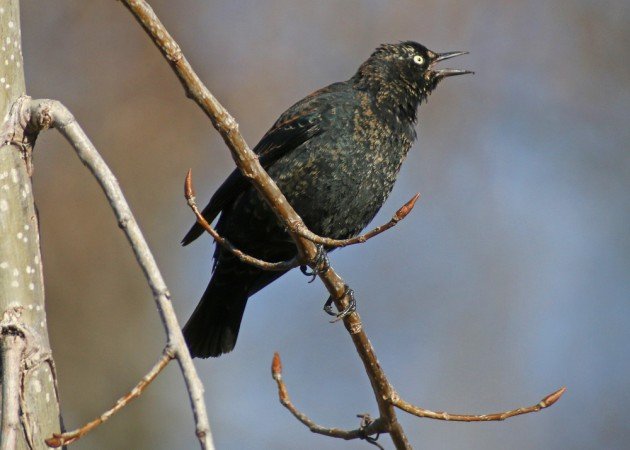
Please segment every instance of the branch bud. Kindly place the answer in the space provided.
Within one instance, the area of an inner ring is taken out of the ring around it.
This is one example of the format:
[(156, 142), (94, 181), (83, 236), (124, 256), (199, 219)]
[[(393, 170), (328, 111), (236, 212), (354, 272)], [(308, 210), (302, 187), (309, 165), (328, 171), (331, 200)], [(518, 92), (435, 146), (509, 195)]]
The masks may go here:
[(397, 210), (398, 211), (394, 214), (393, 221), (397, 222), (403, 219), (411, 212), (420, 196), (418, 192), (414, 197), (410, 199), (407, 203)]
[(272, 375), (273, 379), (277, 381), (281, 379), (282, 373), (282, 366), (279, 353), (275, 352), (273, 357), (271, 369), (272, 371)]
[(561, 387), (561, 388), (545, 397), (539, 404), (541, 408), (545, 408), (550, 406), (557, 402), (562, 396), (565, 392), (567, 388), (565, 387)]

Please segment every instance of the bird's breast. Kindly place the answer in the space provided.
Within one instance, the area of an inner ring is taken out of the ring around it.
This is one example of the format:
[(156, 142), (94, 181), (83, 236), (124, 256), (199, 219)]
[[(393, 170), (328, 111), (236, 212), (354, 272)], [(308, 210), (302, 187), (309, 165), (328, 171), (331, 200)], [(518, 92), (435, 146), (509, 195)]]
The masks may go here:
[(345, 238), (356, 234), (366, 226), (376, 214), (391, 191), (402, 163), (411, 145), (411, 141), (405, 133), (396, 132), (372, 116), (354, 121), (347, 129), (328, 130), (301, 147), (279, 168), (274, 167), (270, 172), (291, 204), (315, 233), (335, 238)]

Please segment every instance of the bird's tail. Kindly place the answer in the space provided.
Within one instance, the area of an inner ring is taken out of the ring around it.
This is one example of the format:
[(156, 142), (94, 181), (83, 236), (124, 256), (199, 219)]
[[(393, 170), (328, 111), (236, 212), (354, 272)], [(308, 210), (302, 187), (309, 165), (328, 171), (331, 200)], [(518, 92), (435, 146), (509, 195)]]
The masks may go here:
[(185, 339), (192, 356), (202, 358), (217, 357), (234, 349), (248, 297), (248, 289), (241, 283), (230, 283), (220, 279), (215, 273), (196, 308), (183, 329)]

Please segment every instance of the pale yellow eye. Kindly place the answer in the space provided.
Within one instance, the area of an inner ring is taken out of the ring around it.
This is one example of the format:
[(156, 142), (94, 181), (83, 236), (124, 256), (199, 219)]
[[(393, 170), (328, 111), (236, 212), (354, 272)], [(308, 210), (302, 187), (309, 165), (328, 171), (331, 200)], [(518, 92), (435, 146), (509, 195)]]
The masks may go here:
[(421, 65), (424, 63), (424, 59), (423, 57), (419, 55), (415, 55), (413, 59), (413, 60), (416, 64)]

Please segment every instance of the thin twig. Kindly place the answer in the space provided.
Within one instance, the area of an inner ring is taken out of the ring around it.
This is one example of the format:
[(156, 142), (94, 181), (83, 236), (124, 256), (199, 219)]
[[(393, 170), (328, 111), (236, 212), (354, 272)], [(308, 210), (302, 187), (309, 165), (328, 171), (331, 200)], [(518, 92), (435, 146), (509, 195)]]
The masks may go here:
[(140, 396), (149, 385), (162, 371), (174, 357), (169, 349), (165, 349), (162, 356), (158, 361), (133, 389), (118, 400), (113, 407), (94, 420), (75, 430), (58, 434), (57, 432), (50, 438), (46, 439), (46, 444), (51, 447), (59, 447), (73, 443), (106, 421), (132, 401)]
[(188, 204), (194, 213), (198, 222), (213, 238), (217, 243), (232, 253), (240, 260), (251, 265), (267, 271), (286, 271), (299, 266), (300, 264), (297, 257), (290, 260), (272, 263), (254, 257), (245, 253), (236, 247), (230, 242), (219, 234), (207, 221), (200, 212), (196, 204), (195, 194), (192, 182), (192, 173), (190, 168), (186, 174), (185, 185), (185, 197)]
[(19, 403), (21, 388), (21, 376), (22, 374), (21, 365), (23, 354), (26, 346), (24, 335), (15, 327), (8, 325), (1, 328), (0, 333), (1, 346), (2, 388), (2, 421), (0, 430), (1, 450), (12, 450), (16, 448), (18, 434), (21, 430), (19, 414), (20, 410)]
[(415, 416), (447, 421), (474, 422), (497, 421), (502, 421), (511, 417), (536, 412), (551, 406), (559, 400), (566, 390), (566, 387), (563, 387), (542, 399), (539, 403), (528, 407), (523, 407), (512, 410), (496, 413), (476, 415), (466, 414), (455, 414), (444, 412), (436, 412), (418, 407), (407, 402), (396, 395), (391, 400), (393, 405)]
[(331, 248), (338, 248), (356, 244), (360, 244), (388, 230), (393, 227), (407, 216), (411, 212), (420, 196), (418, 193), (400, 208), (396, 212), (388, 222), (373, 229), (368, 232), (361, 235), (346, 239), (334, 239), (317, 235), (311, 231), (302, 223), (293, 225), (293, 231), (303, 237), (317, 244), (321, 244)]
[(308, 427), (311, 432), (328, 436), (347, 440), (358, 439), (365, 439), (372, 435), (386, 432), (385, 423), (383, 419), (378, 419), (371, 421), (364, 427), (352, 430), (345, 430), (337, 428), (327, 428), (317, 424), (293, 405), (290, 399), (286, 385), (282, 377), (282, 366), (279, 354), (275, 351), (272, 363), (272, 378), (276, 381), (278, 388), (278, 394), (281, 404), (285, 407), (303, 424)]
[(195, 421), (197, 435), (202, 449), (214, 449), (203, 394), (203, 386), (198, 376), (186, 345), (170, 299), (170, 294), (155, 260), (114, 175), (69, 110), (60, 102), (52, 100), (33, 100), (23, 97), (23, 123), (28, 124), (29, 132), (35, 134), (47, 128), (56, 128), (66, 139), (74, 149), (81, 162), (88, 167), (103, 190), (117, 218), (119, 226), (124, 232), (141, 267), (153, 295), (159, 313), (167, 334), (167, 347), (171, 348), (180, 366), (187, 388)]

